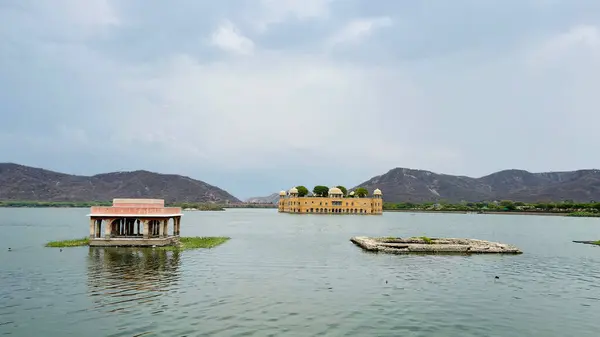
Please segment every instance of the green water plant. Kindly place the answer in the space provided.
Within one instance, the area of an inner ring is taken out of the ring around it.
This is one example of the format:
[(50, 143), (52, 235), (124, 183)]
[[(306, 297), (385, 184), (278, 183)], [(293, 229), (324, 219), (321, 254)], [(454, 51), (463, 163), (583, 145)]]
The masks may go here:
[(569, 213), (565, 216), (576, 217), (600, 217), (600, 213), (588, 212), (571, 212), (573, 213)]
[[(228, 237), (180, 237), (178, 246), (170, 246), (154, 247), (155, 249), (178, 250), (184, 250), (204, 248), (214, 248), (226, 242), (231, 238)], [(49, 242), (44, 246), (55, 248), (75, 247), (84, 246), (89, 246), (89, 237), (83, 237), (85, 238), (78, 239), (54, 241)]]
[(53, 241), (49, 242), (44, 246), (48, 247), (59, 248), (70, 247), (74, 247), (85, 246), (89, 245), (89, 237), (83, 237), (85, 238), (68, 240)]
[(181, 237), (179, 245), (175, 246), (171, 246), (157, 247), (158, 248), (169, 250), (184, 250), (204, 248), (213, 248), (218, 246), (226, 242), (231, 239), (228, 237)]
[(418, 237), (422, 240), (427, 244), (433, 244), (433, 240), (430, 238), (426, 236), (420, 236), (422, 237)]

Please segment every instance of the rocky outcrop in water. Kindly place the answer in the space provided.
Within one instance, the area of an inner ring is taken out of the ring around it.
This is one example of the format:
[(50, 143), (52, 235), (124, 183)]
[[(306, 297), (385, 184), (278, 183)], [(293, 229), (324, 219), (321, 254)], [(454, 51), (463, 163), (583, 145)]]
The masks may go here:
[(575, 243), (579, 243), (593, 245), (600, 246), (600, 240), (596, 240), (598, 241), (572, 241)]
[(447, 253), (472, 254), (485, 254), (489, 253), (502, 254), (522, 254), (521, 250), (514, 246), (500, 243), (474, 239), (446, 238), (428, 238), (424, 237), (420, 238), (391, 238), (374, 238), (361, 236), (351, 238), (351, 242), (368, 251), (399, 254), (414, 253), (440, 254)]

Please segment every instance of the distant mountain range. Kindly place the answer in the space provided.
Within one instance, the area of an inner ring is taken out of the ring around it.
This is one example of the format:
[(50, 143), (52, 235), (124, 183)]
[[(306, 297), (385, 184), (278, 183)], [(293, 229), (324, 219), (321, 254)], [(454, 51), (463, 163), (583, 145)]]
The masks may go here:
[[(595, 169), (559, 172), (532, 173), (524, 170), (504, 170), (479, 178), (434, 173), (430, 171), (404, 168), (394, 168), (386, 173), (372, 178), (350, 189), (354, 190), (359, 187), (365, 187), (370, 193), (377, 188), (382, 189), (384, 202), (413, 202), (417, 203), (443, 201), (454, 203), (502, 200), (509, 200), (533, 203), (538, 202), (556, 202), (568, 200), (580, 202), (600, 201), (600, 170)], [(256, 197), (251, 200), (276, 203), (279, 196), (275, 193), (265, 198)]]
[(594, 169), (559, 172), (532, 173), (527, 171), (514, 169), (501, 171), (479, 178), (441, 174), (434, 173), (429, 171), (403, 168), (395, 168), (382, 175), (374, 177), (354, 187), (364, 187), (371, 191), (376, 188), (381, 188), (384, 200), (390, 202), (416, 202), (439, 201), (444, 200), (448, 202), (508, 200), (527, 202), (542, 202), (572, 200), (578, 202), (600, 201), (600, 170)]
[[(578, 202), (600, 201), (600, 170), (593, 169), (561, 172), (532, 173), (524, 170), (504, 170), (479, 178), (434, 173), (429, 171), (404, 168), (394, 168), (386, 173), (372, 178), (352, 188), (365, 187), (370, 193), (376, 188), (382, 189), (385, 202), (417, 202), (444, 201), (450, 202), (508, 200), (528, 202), (542, 202), (572, 200)], [(37, 201), (68, 201), (75, 202), (108, 201), (120, 197), (151, 198), (161, 198), (170, 203), (196, 202), (201, 203), (241, 203), (241, 201), (226, 191), (201, 181), (178, 175), (153, 173), (147, 171), (117, 172), (86, 176), (72, 175), (10, 163), (0, 163), (0, 200)], [(254, 203), (276, 203), (279, 197), (277, 192), (268, 196), (248, 198), (245, 202)]]
[(245, 202), (250, 203), (258, 203), (262, 204), (267, 203), (275, 204), (278, 202), (279, 198), (279, 194), (278, 193), (274, 193), (270, 195), (265, 197), (252, 197), (245, 200)]
[(0, 163), (0, 200), (37, 201), (68, 201), (75, 202), (110, 201), (114, 198), (160, 198), (169, 203), (176, 203), (191, 202), (206, 203), (210, 202), (217, 203), (237, 203), (242, 202), (224, 190), (201, 181), (178, 175), (162, 174), (145, 171), (116, 172), (87, 176), (72, 175), (10, 163)]

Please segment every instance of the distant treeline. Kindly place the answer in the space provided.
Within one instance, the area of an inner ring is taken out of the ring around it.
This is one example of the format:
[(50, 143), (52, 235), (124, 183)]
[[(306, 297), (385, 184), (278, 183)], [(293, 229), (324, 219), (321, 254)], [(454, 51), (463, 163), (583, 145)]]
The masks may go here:
[(554, 203), (528, 203), (506, 200), (491, 202), (466, 202), (455, 204), (442, 202), (436, 203), (432, 202), (424, 203), (412, 203), (408, 202), (400, 203), (384, 203), (383, 209), (388, 211), (401, 210), (447, 211), (466, 212), (515, 212), (548, 213), (565, 213), (571, 216), (600, 216), (600, 202), (580, 203), (569, 201)]
[(278, 204), (266, 203), (239, 203), (237, 204), (230, 204), (223, 206), (226, 208), (278, 208)]

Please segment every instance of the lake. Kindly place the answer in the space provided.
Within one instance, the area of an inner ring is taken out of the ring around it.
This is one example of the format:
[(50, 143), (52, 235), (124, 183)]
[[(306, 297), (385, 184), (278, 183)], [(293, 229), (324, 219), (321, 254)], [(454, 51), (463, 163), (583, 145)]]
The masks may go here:
[[(577, 244), (570, 241), (600, 239), (600, 219), (533, 216), (385, 213), (381, 216), (279, 214), (275, 209), (235, 209), (222, 212), (186, 212), (182, 220), (182, 236), (230, 236), (232, 240), (214, 249), (173, 252), (146, 249), (111, 249), (83, 247), (60, 249), (42, 247), (47, 241), (82, 237), (89, 234), (88, 209), (0, 209), (0, 336), (47, 337), (84, 336), (459, 336), (579, 336), (598, 336), (600, 329), (600, 247)], [(366, 253), (348, 240), (354, 235), (389, 236), (469, 237), (513, 244), (525, 251), (523, 255), (425, 256), (403, 256)]]

